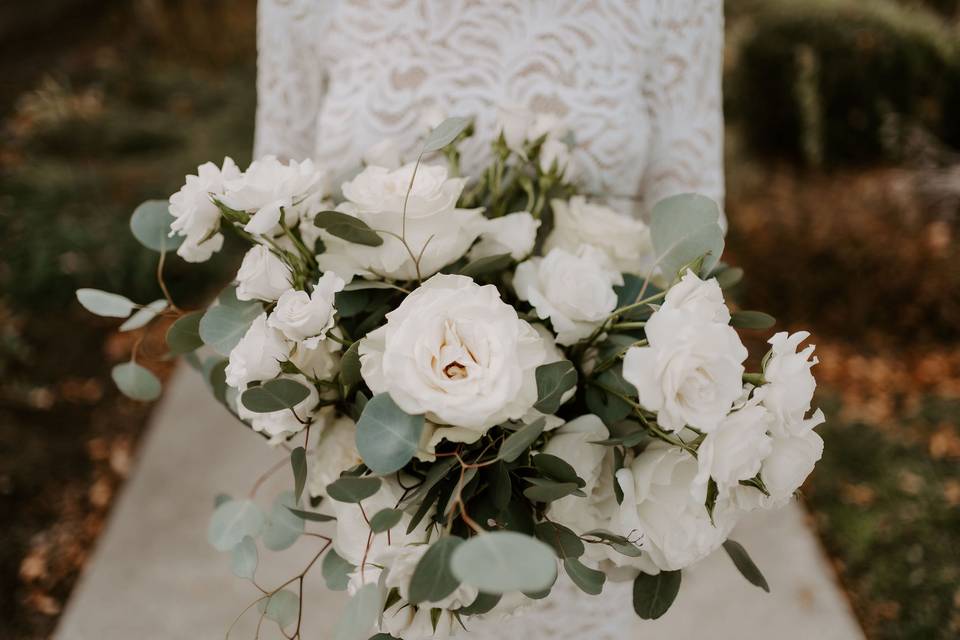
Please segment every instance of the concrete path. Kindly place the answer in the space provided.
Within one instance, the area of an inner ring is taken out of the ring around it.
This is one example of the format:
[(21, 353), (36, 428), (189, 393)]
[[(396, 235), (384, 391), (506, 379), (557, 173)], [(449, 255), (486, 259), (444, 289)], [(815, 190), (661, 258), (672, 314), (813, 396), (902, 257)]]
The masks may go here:
[[(255, 476), (282, 456), (270, 450), (259, 437), (243, 429), (210, 398), (201, 377), (184, 367), (175, 376), (142, 446), (138, 465), (115, 508), (105, 535), (72, 596), (55, 636), (56, 640), (202, 640), (222, 638), (231, 621), (258, 595), (252, 585), (230, 574), (228, 555), (215, 552), (206, 542), (206, 527), (216, 493), (244, 494)], [(648, 640), (709, 637), (713, 640), (807, 640), (855, 640), (864, 638), (813, 534), (804, 525), (805, 513), (795, 504), (778, 512), (759, 514), (741, 525), (732, 537), (745, 545), (772, 585), (770, 596), (746, 583), (721, 551), (686, 573), (677, 603), (663, 619), (640, 626)], [(307, 582), (306, 638), (329, 639), (345, 596), (327, 591), (317, 570)], [(320, 541), (303, 537), (292, 550), (270, 556), (270, 568), (257, 570), (260, 584), (273, 585), (299, 573)], [(259, 493), (264, 502), (290, 485), (289, 473), (279, 472)], [(257, 615), (247, 614), (230, 637), (246, 640), (253, 638)], [(272, 623), (264, 625), (263, 639), (281, 637)], [(635, 632), (625, 630), (625, 637), (639, 637)]]

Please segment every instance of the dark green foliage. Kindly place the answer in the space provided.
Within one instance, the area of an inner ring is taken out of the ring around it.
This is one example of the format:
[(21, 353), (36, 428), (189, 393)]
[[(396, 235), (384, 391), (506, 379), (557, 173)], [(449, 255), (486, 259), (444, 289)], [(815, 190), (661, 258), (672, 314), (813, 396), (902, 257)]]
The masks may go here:
[(801, 159), (813, 166), (865, 162), (895, 157), (905, 137), (916, 126), (957, 145), (957, 110), (948, 108), (958, 75), (957, 33), (921, 10), (906, 10), (885, 2), (823, 1), (800, 3), (771, 3), (757, 12), (749, 35), (745, 37), (729, 80), (730, 114), (742, 124), (748, 144), (761, 152)]

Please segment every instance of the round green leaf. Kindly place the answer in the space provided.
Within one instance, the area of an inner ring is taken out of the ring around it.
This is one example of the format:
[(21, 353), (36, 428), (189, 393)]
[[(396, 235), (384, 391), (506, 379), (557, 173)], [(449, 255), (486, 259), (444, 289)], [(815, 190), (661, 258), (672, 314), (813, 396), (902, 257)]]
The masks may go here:
[(724, 247), (723, 232), (719, 224), (720, 210), (716, 202), (704, 196), (695, 194), (680, 194), (663, 199), (653, 207), (651, 214), (651, 237), (658, 265), (670, 280), (677, 274), (681, 268), (704, 256), (703, 271), (708, 272), (714, 268), (722, 255)]
[(422, 153), (427, 153), (439, 150), (445, 147), (455, 140), (467, 127), (471, 121), (469, 118), (459, 117), (450, 117), (443, 121), (429, 133), (424, 142)]
[(576, 386), (578, 378), (577, 370), (569, 360), (562, 360), (557, 362), (539, 366), (535, 372), (538, 391), (538, 399), (534, 407), (539, 411), (545, 414), (553, 414), (560, 408), (563, 394)]
[(355, 566), (346, 561), (331, 548), (324, 557), (321, 566), (321, 571), (328, 589), (335, 591), (343, 591), (347, 589), (349, 582), (349, 576), (355, 570)]
[(769, 585), (762, 573), (753, 561), (743, 546), (735, 541), (728, 539), (722, 545), (738, 570), (747, 581), (768, 593), (770, 592)]
[(535, 502), (542, 502), (546, 503), (554, 501), (571, 494), (585, 495), (579, 489), (579, 485), (574, 482), (557, 482), (540, 478), (527, 478), (526, 480), (534, 485), (524, 489), (523, 494), (529, 499)]
[(772, 316), (763, 312), (757, 311), (735, 311), (731, 316), (730, 324), (736, 328), (753, 329), (767, 329), (773, 327), (776, 323), (776, 319)]
[(116, 385), (123, 394), (135, 400), (147, 402), (155, 400), (160, 396), (162, 388), (160, 380), (150, 371), (134, 362), (129, 362), (117, 365), (111, 370), (111, 376)]
[(228, 356), (233, 348), (238, 344), (254, 320), (262, 311), (261, 305), (254, 303), (241, 306), (221, 304), (209, 308), (202, 317), (199, 326), (199, 334), (204, 344), (208, 345), (221, 355)]
[(503, 593), (513, 591), (535, 592), (549, 588), (556, 581), (557, 567), (555, 555), (549, 546), (527, 535), (506, 531), (498, 531), (475, 536), (455, 549), (451, 561), (452, 574), (462, 582), (487, 593)]
[(546, 477), (561, 482), (569, 482), (576, 483), (580, 488), (586, 485), (585, 481), (580, 478), (574, 468), (561, 458), (548, 454), (543, 453), (533, 456), (532, 460), (534, 467)]
[(168, 304), (165, 299), (158, 299), (139, 309), (122, 324), (119, 329), (122, 332), (130, 331), (141, 328), (146, 325), (167, 308)]
[(659, 618), (670, 608), (678, 593), (681, 582), (681, 571), (662, 571), (655, 575), (640, 573), (634, 581), (633, 594), (633, 604), (635, 612), (643, 619), (647, 620)]
[(535, 527), (535, 534), (537, 538), (550, 545), (561, 559), (581, 557), (585, 552), (585, 545), (576, 534), (568, 528), (555, 522), (540, 522)]
[(481, 615), (490, 611), (498, 604), (502, 596), (499, 594), (489, 594), (480, 592), (475, 600), (469, 605), (456, 611), (461, 615)]
[(320, 513), (307, 511), (288, 507), (291, 512), (298, 517), (306, 521), (321, 522), (329, 522), (337, 519), (335, 517)]
[(199, 311), (186, 314), (177, 319), (169, 328), (166, 334), (166, 343), (172, 355), (182, 355), (193, 351), (204, 345), (199, 333), (199, 326), (204, 313)]
[(288, 590), (283, 590), (274, 594), (264, 601), (261, 601), (258, 605), (258, 610), (268, 618), (274, 621), (282, 628), (289, 626), (298, 619), (299, 613), (300, 599), (298, 595)]
[(491, 274), (496, 274), (504, 271), (510, 266), (513, 260), (510, 253), (483, 257), (468, 263), (458, 272), (462, 275), (468, 276), (475, 279), (481, 276)]
[(370, 528), (375, 533), (381, 533), (390, 530), (399, 523), (403, 516), (403, 512), (397, 509), (386, 508), (376, 513), (370, 520)]
[(294, 477), (295, 490), (294, 491), (294, 502), (299, 503), (307, 478), (307, 469), (306, 452), (303, 446), (295, 448), (291, 453), (291, 465)]
[(137, 305), (132, 301), (121, 295), (90, 288), (81, 288), (76, 291), (76, 296), (81, 305), (90, 312), (98, 316), (124, 318), (128, 317)]
[(716, 275), (716, 279), (722, 290), (730, 289), (741, 281), (744, 275), (744, 270), (739, 267), (730, 267), (720, 272)]
[(362, 381), (361, 372), (361, 365), (359, 355), (359, 348), (360, 342), (359, 340), (352, 343), (344, 353), (341, 359), (340, 379), (344, 386), (348, 388), (354, 387)]
[(208, 529), (208, 540), (213, 547), (220, 551), (229, 551), (243, 540), (247, 536), (255, 538), (259, 535), (264, 523), (264, 515), (258, 506), (250, 500), (232, 500), (220, 504), (213, 513)]
[(334, 640), (367, 640), (372, 629), (381, 611), (382, 604), (380, 590), (376, 584), (367, 584), (359, 589), (345, 606), (343, 614), (336, 626), (333, 636)]
[(368, 246), (379, 246), (383, 244), (383, 240), (378, 233), (374, 231), (363, 221), (358, 218), (342, 212), (334, 211), (324, 211), (317, 214), (314, 220), (315, 226), (325, 229), (330, 234), (353, 243)]
[(540, 418), (535, 421), (525, 426), (512, 434), (504, 441), (499, 450), (498, 458), (506, 462), (513, 462), (531, 446), (537, 439), (543, 431), (545, 424), (545, 418)]
[(144, 246), (154, 251), (160, 252), (174, 250), (180, 246), (184, 239), (183, 235), (170, 237), (170, 226), (174, 219), (169, 212), (169, 203), (164, 200), (148, 200), (137, 207), (130, 218), (130, 228), (135, 238)]
[(340, 502), (351, 503), (358, 503), (367, 498), (374, 495), (380, 489), (381, 483), (380, 479), (375, 477), (364, 477), (344, 476), (330, 484), (326, 488), (328, 496), (332, 499)]
[(307, 398), (310, 394), (309, 388), (300, 382), (289, 379), (274, 379), (266, 382), (261, 385), (247, 389), (241, 396), (241, 401), (244, 407), (253, 412), (260, 413), (270, 413), (292, 408)]
[(451, 557), (458, 547), (464, 542), (461, 538), (454, 536), (444, 536), (433, 543), (419, 561), (411, 578), (409, 593), (409, 601), (413, 604), (418, 604), (422, 602), (438, 602), (450, 595), (459, 586), (460, 582), (451, 570)]
[(238, 577), (253, 580), (258, 562), (258, 553), (255, 541), (251, 536), (246, 536), (232, 549), (231, 566), (232, 572)]
[(587, 567), (575, 558), (567, 558), (563, 560), (564, 567), (568, 575), (571, 579), (581, 590), (590, 595), (596, 595), (601, 594), (606, 577), (604, 573)]
[(357, 448), (365, 464), (377, 474), (384, 475), (396, 472), (407, 464), (417, 451), (425, 422), (423, 416), (411, 416), (398, 407), (388, 393), (382, 393), (371, 399), (366, 405), (356, 427), (356, 442)]
[(305, 521), (290, 510), (298, 506), (291, 491), (286, 491), (277, 496), (272, 506), (270, 513), (263, 530), (263, 541), (266, 548), (272, 551), (279, 551), (290, 548), (302, 534), (305, 526)]

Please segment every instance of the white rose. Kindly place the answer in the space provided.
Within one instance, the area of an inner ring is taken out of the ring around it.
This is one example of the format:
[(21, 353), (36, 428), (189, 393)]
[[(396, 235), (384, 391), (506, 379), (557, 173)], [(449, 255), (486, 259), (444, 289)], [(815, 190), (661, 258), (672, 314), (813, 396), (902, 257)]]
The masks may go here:
[(265, 312), (256, 318), (235, 347), (230, 351), (228, 364), (225, 370), (226, 383), (230, 386), (242, 390), (251, 382), (273, 379), (280, 373), (280, 362), (287, 359), (289, 347), (280, 333), (267, 325), (267, 316)]
[(774, 435), (772, 442), (772, 451), (762, 463), (761, 477), (770, 495), (770, 500), (775, 504), (787, 501), (803, 483), (823, 454), (823, 440), (813, 429), (825, 420), (823, 413), (818, 409), (809, 419), (805, 419), (794, 425), (791, 434)]
[(718, 498), (713, 514), (713, 524), (705, 507), (706, 487), (695, 480), (698, 470), (697, 460), (681, 449), (658, 441), (649, 446), (627, 467), (617, 471), (617, 478), (624, 495), (619, 514), (622, 530), (642, 533), (640, 545), (646, 556), (659, 570), (678, 570), (689, 566), (709, 555), (723, 543), (736, 523), (737, 513), (724, 499)]
[(677, 310), (688, 312), (705, 321), (728, 324), (730, 320), (730, 313), (725, 303), (722, 291), (716, 279), (701, 280), (698, 276), (688, 269), (679, 281), (667, 291), (664, 302), (661, 308), (665, 311)]
[(344, 281), (331, 271), (322, 276), (309, 294), (304, 291), (289, 289), (280, 296), (274, 309), (269, 318), (268, 323), (271, 327), (281, 331), (289, 340), (296, 342), (305, 341), (303, 347), (313, 348), (326, 337), (326, 333), (333, 327), (335, 310), (334, 302), (335, 294), (343, 289), (345, 285)]
[(282, 375), (281, 378), (294, 380), (309, 388), (309, 393), (307, 397), (293, 407), (293, 411), (285, 409), (279, 411), (263, 413), (254, 412), (247, 409), (239, 398), (237, 404), (237, 415), (242, 419), (248, 421), (254, 430), (270, 436), (270, 444), (279, 444), (290, 436), (300, 432), (306, 425), (300, 421), (310, 419), (319, 402), (319, 395), (315, 387), (304, 377), (300, 375)]
[(527, 135), (528, 140), (535, 141), (544, 136), (539, 155), (540, 170), (545, 173), (555, 172), (568, 181), (574, 180), (578, 173), (572, 160), (571, 145), (566, 142), (572, 132), (554, 114), (538, 114), (535, 118)]
[(723, 420), (716, 429), (708, 434), (698, 448), (698, 460), (699, 470), (697, 481), (705, 484), (711, 476), (716, 482), (720, 490), (738, 486), (739, 481), (753, 478), (760, 471), (762, 460), (769, 455), (772, 449), (771, 438), (766, 434), (770, 424), (770, 416), (765, 408), (754, 403), (732, 413)]
[(289, 360), (295, 366), (304, 374), (312, 378), (320, 380), (330, 380), (339, 369), (340, 359), (339, 351), (341, 346), (331, 341), (325, 340), (311, 348), (304, 343), (299, 344), (290, 355)]
[(706, 432), (714, 430), (727, 414), (742, 392), (743, 363), (748, 354), (735, 330), (728, 325), (703, 321), (689, 312), (660, 309), (652, 314), (645, 327), (649, 346), (629, 348), (624, 358), (623, 377), (637, 388), (640, 404), (651, 411), (657, 412), (659, 426), (673, 432), (689, 425)]
[(469, 254), (470, 260), (475, 260), (496, 255), (509, 254), (516, 261), (522, 260), (532, 253), (536, 240), (537, 231), (542, 223), (538, 220), (534, 219), (532, 215), (526, 212), (516, 212), (498, 218), (486, 219), (482, 222), (480, 240), (471, 249)]
[(187, 175), (185, 185), (168, 199), (170, 214), (176, 219), (171, 222), (171, 236), (178, 235), (186, 238), (176, 252), (187, 262), (203, 262), (209, 259), (213, 253), (220, 250), (223, 244), (223, 235), (217, 232), (220, 222), (220, 213), (212, 198), (222, 196), (225, 181), (231, 180), (240, 176), (240, 172), (233, 160), (226, 156), (221, 169), (209, 162), (199, 166), (196, 175)]
[(255, 245), (245, 254), (236, 278), (238, 283), (236, 295), (239, 300), (253, 300), (257, 299), (271, 302), (276, 300), (291, 287), (292, 272), (287, 265), (264, 245)]
[(557, 342), (562, 345), (571, 345), (588, 336), (603, 322), (616, 307), (617, 297), (613, 287), (624, 283), (621, 274), (611, 266), (603, 253), (588, 245), (582, 245), (575, 254), (559, 248), (552, 249), (545, 257), (532, 258), (517, 267), (514, 279), (514, 287), (520, 300), (529, 301), (541, 319), (550, 319), (557, 336)]
[(251, 217), (243, 229), (249, 233), (263, 235), (273, 235), (280, 232), (281, 209), (290, 209), (298, 202), (323, 189), (324, 173), (317, 168), (311, 160), (300, 162), (292, 160), (285, 164), (273, 156), (266, 156), (253, 162), (242, 175), (226, 182), (223, 203), (233, 209), (251, 213)]
[(377, 166), (392, 169), (397, 169), (402, 165), (401, 154), (401, 150), (398, 139), (393, 137), (387, 137), (367, 149), (362, 156), (363, 164), (370, 166)]
[[(419, 256), (419, 276), (428, 277), (463, 256), (480, 233), (483, 217), (480, 211), (455, 208), (466, 180), (448, 177), (447, 167), (420, 165), (411, 189), (411, 178), (415, 165), (411, 163), (392, 171), (383, 167), (369, 166), (341, 188), (347, 201), (338, 207), (339, 211), (357, 217), (374, 229), (391, 232), (380, 234), (383, 243), (376, 247), (350, 243), (325, 232), (321, 234), (327, 250), (316, 258), (323, 271), (334, 271), (347, 282), (356, 275), (381, 279), (414, 280), (418, 275), (413, 256)], [(409, 189), (410, 193), (406, 203), (406, 223), (403, 216), (405, 196)], [(395, 236), (405, 236), (406, 246)]]
[(535, 114), (530, 110), (516, 104), (509, 104), (498, 107), (497, 113), (498, 128), (509, 148), (519, 153), (523, 153), (525, 144), (528, 138), (528, 134), (532, 129), (535, 118)]
[(605, 252), (616, 268), (622, 272), (646, 275), (656, 262), (649, 229), (645, 223), (603, 205), (592, 203), (582, 196), (576, 196), (567, 201), (553, 199), (554, 228), (545, 243), (544, 250), (548, 251), (557, 247), (573, 252), (580, 244), (588, 244)]
[(773, 346), (764, 366), (764, 377), (767, 382), (762, 388), (763, 403), (778, 418), (778, 425), (782, 429), (801, 421), (804, 415), (809, 411), (816, 386), (816, 381), (810, 369), (819, 361), (813, 354), (815, 346), (810, 344), (798, 353), (797, 350), (800, 344), (810, 336), (808, 332), (802, 331), (789, 335), (785, 332), (776, 333), (768, 342)]
[(537, 400), (535, 369), (545, 361), (546, 350), (540, 335), (527, 323), (519, 318), (514, 308), (503, 302), (495, 286), (479, 286), (469, 277), (443, 274), (433, 277), (407, 297), (387, 318), (387, 323), (364, 338), (359, 348), (364, 379), (375, 394), (389, 392), (393, 400), (408, 414), (425, 414), (432, 422), (460, 427), (474, 431), (474, 441), (494, 425), (521, 418)]
[(308, 491), (312, 497), (326, 497), (326, 486), (338, 478), (342, 472), (363, 462), (355, 446), (355, 423), (349, 417), (337, 416), (330, 424), (326, 424), (320, 432), (320, 437), (314, 449), (313, 462), (310, 468)]

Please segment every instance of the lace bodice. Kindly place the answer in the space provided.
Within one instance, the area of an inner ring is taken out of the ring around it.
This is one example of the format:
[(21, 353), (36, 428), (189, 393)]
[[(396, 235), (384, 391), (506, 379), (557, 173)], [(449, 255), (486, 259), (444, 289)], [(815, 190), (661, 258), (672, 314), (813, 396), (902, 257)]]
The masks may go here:
[[(723, 32), (722, 0), (260, 0), (259, 61), (256, 155), (274, 154), (288, 158), (312, 158), (344, 174), (358, 165), (365, 150), (387, 137), (396, 138), (403, 150), (411, 153), (427, 130), (425, 113), (476, 116), (477, 135), (462, 147), (466, 172), (485, 163), (488, 145), (495, 133), (496, 106), (509, 105), (555, 114), (576, 133), (575, 163), (588, 190), (622, 198), (622, 209), (642, 211), (664, 196), (693, 190), (721, 200), (723, 195), (721, 81)], [(514, 638), (559, 640), (588, 638), (599, 640), (629, 637), (640, 625), (631, 607), (630, 583), (608, 583), (603, 597), (588, 597), (562, 578), (551, 595), (505, 625), (488, 622), (471, 623), (470, 640)]]
[(363, 151), (387, 137), (395, 138), (408, 154), (429, 128), (424, 119), (428, 113), (476, 116), (477, 135), (463, 146), (466, 172), (485, 163), (496, 125), (497, 106), (508, 105), (555, 114), (576, 133), (574, 156), (579, 176), (589, 190), (622, 199), (623, 210), (636, 201), (641, 212), (661, 198), (678, 192), (695, 191), (723, 199), (721, 77), (723, 31), (722, 0), (260, 0), (258, 105), (255, 154), (297, 158), (311, 157), (344, 174), (359, 165)]

